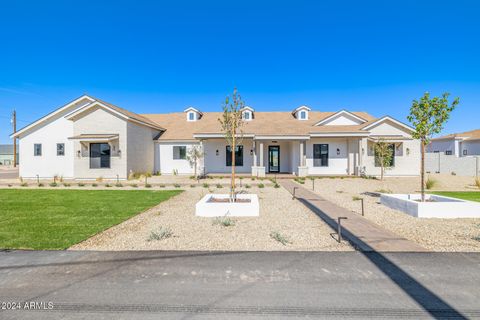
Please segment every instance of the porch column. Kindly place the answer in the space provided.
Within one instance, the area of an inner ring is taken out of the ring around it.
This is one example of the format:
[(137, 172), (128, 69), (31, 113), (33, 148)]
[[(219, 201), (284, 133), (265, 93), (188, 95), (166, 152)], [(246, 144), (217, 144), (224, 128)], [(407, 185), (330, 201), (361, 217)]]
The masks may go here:
[(358, 166), (357, 175), (361, 175), (362, 168), (363, 164), (363, 154), (364, 150), (363, 147), (362, 138), (360, 138), (358, 142)]
[(252, 176), (256, 177), (258, 175), (257, 158), (256, 144), (255, 140), (252, 140), (252, 144), (253, 158), (252, 164), (251, 171)]
[(263, 154), (264, 146), (263, 142), (260, 142), (259, 145), (259, 162), (260, 162), (257, 168), (257, 176), (260, 177), (264, 177), (266, 171), (264, 165), (264, 159)]
[(300, 141), (299, 146), (299, 156), (300, 158), (298, 170), (298, 176), (303, 177), (307, 176), (308, 174), (308, 168), (306, 165), (306, 141)]

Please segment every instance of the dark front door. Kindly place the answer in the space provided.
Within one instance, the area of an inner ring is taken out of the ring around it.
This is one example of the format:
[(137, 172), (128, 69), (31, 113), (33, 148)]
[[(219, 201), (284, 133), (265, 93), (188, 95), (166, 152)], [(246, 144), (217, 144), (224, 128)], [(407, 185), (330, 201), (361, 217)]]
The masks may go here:
[(269, 172), (275, 173), (279, 173), (280, 171), (280, 147), (278, 146), (269, 146), (268, 160), (269, 162)]

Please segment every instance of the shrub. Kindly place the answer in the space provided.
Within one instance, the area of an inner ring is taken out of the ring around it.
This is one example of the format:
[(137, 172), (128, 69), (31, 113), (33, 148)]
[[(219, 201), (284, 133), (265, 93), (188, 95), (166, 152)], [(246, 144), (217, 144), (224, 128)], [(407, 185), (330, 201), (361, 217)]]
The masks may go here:
[(152, 185), (147, 183), (143, 186), (146, 188), (151, 188), (152, 186)]
[(195, 176), (190, 176), (189, 178), (192, 180), (196, 179), (195, 178)]
[(257, 179), (255, 177), (251, 177), (251, 181), (255, 181)]
[(209, 184), (207, 183), (203, 183), (202, 187), (203, 185), (203, 188), (209, 188)]
[(298, 177), (294, 179), (294, 181), (300, 184), (304, 184), (305, 183), (305, 179), (303, 178), (298, 178)]
[(168, 228), (160, 227), (158, 232), (156, 232), (152, 231), (147, 241), (152, 241), (157, 240), (157, 241), (169, 238), (173, 236), (173, 232)]
[(91, 185), (92, 187), (96, 187), (99, 185), (96, 183), (92, 183)]
[(78, 183), (79, 188), (80, 187), (84, 187), (86, 185), (83, 183)]
[(65, 187), (69, 187), (72, 185), (69, 183), (63, 183), (63, 186)]
[(164, 188), (167, 186), (164, 184), (160, 184), (159, 186), (160, 188)]
[(100, 182), (99, 183), (103, 182), (103, 177), (99, 176), (101, 177), (96, 178), (96, 182)]
[(248, 189), (252, 187), (248, 184), (246, 184), (245, 187), (246, 188)]
[(338, 190), (335, 192), (342, 194), (340, 193), (344, 193), (344, 191), (342, 190)]
[(212, 224), (214, 225), (218, 225), (226, 227), (233, 226), (235, 225), (235, 221), (229, 217), (225, 216), (223, 217), (218, 217), (214, 219)]
[(42, 183), (38, 183), (38, 187), (44, 187), (44, 184)]
[(222, 188), (224, 187), (220, 184), (216, 184), (216, 188)]
[(109, 188), (107, 187), (111, 187), (112, 186), (108, 183), (106, 183), (105, 186), (105, 187)]
[(480, 178), (476, 177), (478, 178), (475, 178), (475, 184), (479, 189), (480, 187)]
[(265, 187), (263, 183), (259, 183), (258, 186), (258, 188), (264, 188)]
[(121, 183), (117, 183), (116, 182), (115, 187), (123, 187), (123, 184)]
[(428, 177), (425, 183), (425, 185), (426, 189), (430, 190), (431, 189), (436, 185), (437, 181), (434, 179), (430, 177)]
[(175, 188), (180, 188), (180, 184), (177, 183), (175, 184), (174, 185)]
[(280, 185), (277, 183), (275, 183), (274, 186), (274, 188), (280, 188)]
[(51, 187), (57, 187), (57, 183), (55, 182), (53, 182), (48, 185)]
[(197, 186), (195, 184), (191, 184), (190, 186), (191, 188), (195, 188)]
[(354, 201), (359, 201), (363, 199), (362, 197), (357, 196), (353, 196), (352, 199)]
[(287, 245), (287, 244), (291, 243), (285, 236), (280, 233), (276, 231), (274, 231), (270, 233), (270, 237), (279, 242), (283, 245)]
[(23, 187), (27, 187), (28, 185), (28, 183), (26, 182), (22, 182), (21, 185)]
[(138, 188), (138, 185), (136, 184), (131, 184), (130, 186), (133, 188)]
[(8, 184), (8, 187), (12, 187), (12, 184)]

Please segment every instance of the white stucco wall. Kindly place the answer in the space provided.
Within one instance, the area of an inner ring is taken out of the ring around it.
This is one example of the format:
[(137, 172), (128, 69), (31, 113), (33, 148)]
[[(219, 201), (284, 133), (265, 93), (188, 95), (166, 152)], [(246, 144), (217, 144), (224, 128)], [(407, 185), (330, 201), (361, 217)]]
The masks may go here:
[[(75, 119), (73, 127), (74, 135), (87, 134), (118, 134), (120, 139), (110, 142), (111, 148), (110, 168), (100, 168), (90, 169), (89, 143), (74, 142), (75, 153), (81, 149), (81, 157), (74, 156), (74, 174), (76, 178), (83, 179), (95, 179), (101, 177), (107, 179), (115, 179), (118, 175), (120, 179), (127, 179), (127, 157), (128, 153), (127, 146), (127, 124), (126, 120), (122, 119), (106, 110), (97, 108)], [(121, 151), (119, 155), (118, 150)]]
[(478, 155), (480, 155), (480, 140), (474, 140), (470, 141), (465, 141), (460, 143), (460, 156), (463, 156), (463, 151), (466, 150), (467, 152), (467, 156)]
[[(231, 172), (231, 167), (226, 167), (226, 143), (225, 139), (208, 139), (203, 142), (205, 155), (205, 173), (227, 173)], [(253, 147), (252, 139), (244, 139), (242, 143), (244, 147), (243, 162), (243, 166), (236, 166), (236, 172), (241, 173), (251, 173), (251, 168), (253, 164), (253, 155), (250, 155), (250, 151)], [(219, 152), (218, 157), (216, 154), (216, 150), (220, 151)]]
[[(385, 176), (418, 176), (420, 172), (420, 160), (421, 156), (420, 149), (420, 141), (414, 139), (401, 142), (396, 142), (395, 159), (395, 166), (385, 171)], [(363, 158), (363, 165), (365, 168), (365, 173), (368, 175), (379, 176), (381, 173), (381, 167), (375, 167), (375, 158), (373, 150), (373, 144), (365, 139), (363, 139), (362, 147), (365, 151)], [(404, 138), (411, 139), (411, 134), (392, 123), (386, 122), (369, 130), (372, 135), (400, 135)]]
[[(66, 178), (73, 178), (73, 161), (74, 153), (73, 142), (67, 139), (73, 135), (73, 123), (64, 118), (65, 112), (40, 127), (35, 131), (23, 136), (19, 140), (19, 176), (26, 178), (34, 178), (38, 174), (40, 178), (51, 178), (56, 175)], [(57, 156), (56, 143), (65, 143), (65, 156)], [(34, 144), (38, 143), (42, 145), (42, 156), (34, 156)]]
[[(66, 178), (72, 178), (74, 174), (73, 162), (74, 152), (73, 142), (67, 139), (73, 135), (73, 123), (65, 118), (66, 115), (77, 109), (82, 107), (91, 101), (85, 98), (78, 101), (70, 106), (67, 105), (53, 112), (51, 117), (40, 124), (34, 126), (23, 133), (19, 137), (19, 176), (26, 178), (35, 178), (37, 174), (42, 178), (52, 178), (56, 175)], [(57, 156), (56, 148), (57, 143), (65, 143), (65, 156)], [(34, 156), (34, 144), (42, 143), (42, 156)]]
[[(308, 167), (308, 175), (346, 175), (348, 166), (347, 151), (347, 139), (343, 138), (313, 138), (308, 140), (306, 144), (306, 163)], [(313, 144), (329, 144), (329, 158), (327, 167), (314, 167), (313, 150)], [(341, 154), (337, 155), (337, 147), (340, 151)]]
[(175, 169), (177, 170), (179, 175), (192, 175), (194, 172), (194, 168), (190, 164), (188, 160), (177, 159), (173, 159), (173, 146), (186, 146), (187, 151), (193, 147), (191, 146), (198, 146), (199, 142), (195, 143), (175, 142), (162, 142), (155, 144), (155, 171), (159, 171), (163, 175), (172, 175)]

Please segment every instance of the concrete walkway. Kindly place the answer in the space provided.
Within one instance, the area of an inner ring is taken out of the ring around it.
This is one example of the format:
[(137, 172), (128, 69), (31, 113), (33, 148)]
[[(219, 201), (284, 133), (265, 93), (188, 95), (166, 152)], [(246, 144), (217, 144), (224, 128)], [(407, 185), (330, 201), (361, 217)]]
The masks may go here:
[(342, 237), (347, 239), (360, 250), (365, 251), (390, 252), (424, 252), (429, 251), (415, 243), (386, 230), (374, 223), (366, 219), (360, 215), (350, 211), (322, 198), (315, 193), (298, 184), (291, 180), (279, 180), (278, 183), (292, 194), (295, 187), (295, 197), (336, 230), (338, 226), (337, 222), (339, 217), (345, 217), (348, 219), (342, 220)]

